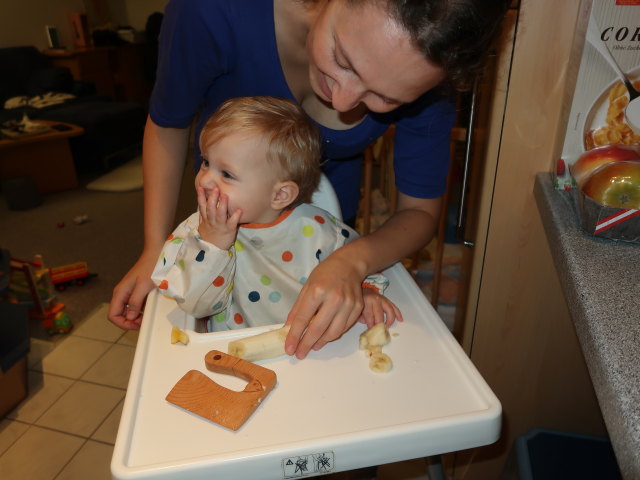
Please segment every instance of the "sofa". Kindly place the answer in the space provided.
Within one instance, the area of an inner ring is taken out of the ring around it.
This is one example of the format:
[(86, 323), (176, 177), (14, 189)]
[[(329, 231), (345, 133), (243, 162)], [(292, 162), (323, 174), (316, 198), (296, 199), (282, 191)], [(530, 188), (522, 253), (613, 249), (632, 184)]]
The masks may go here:
[[(0, 123), (12, 120), (19, 120), (26, 114), (30, 120), (47, 120), (74, 124), (84, 128), (84, 134), (70, 139), (70, 144), (77, 172), (84, 172), (104, 169), (108, 164), (109, 158), (122, 152), (133, 151), (140, 146), (147, 112), (143, 106), (135, 103), (115, 101), (108, 96), (96, 94), (94, 84), (74, 80), (67, 68), (54, 66), (50, 58), (31, 46), (12, 47), (0, 48)], [(56, 97), (65, 99), (61, 103), (32, 106), (38, 102), (20, 102), (25, 99), (34, 100), (38, 95), (52, 94)]]

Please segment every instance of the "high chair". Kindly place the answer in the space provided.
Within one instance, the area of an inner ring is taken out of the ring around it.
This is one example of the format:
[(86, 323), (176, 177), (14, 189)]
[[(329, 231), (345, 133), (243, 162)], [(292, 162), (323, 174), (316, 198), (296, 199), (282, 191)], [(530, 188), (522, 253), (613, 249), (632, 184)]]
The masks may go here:
[[(227, 428), (186, 410), (165, 399), (186, 372), (197, 369), (228, 390), (242, 391), (247, 386), (240, 379), (203, 368), (211, 351), (226, 352), (230, 341), (279, 327), (275, 325), (209, 333), (197, 333), (195, 319), (180, 309), (173, 299), (162, 296), (156, 288), (148, 296), (111, 463), (112, 477), (118, 480), (150, 480), (223, 478), (276, 480), (341, 472), (417, 458), (436, 460), (440, 454), (489, 444), (499, 439), (502, 409), (499, 401), (401, 264), (397, 263), (383, 271), (391, 283), (385, 293), (403, 312), (404, 321), (393, 324), (393, 340), (383, 348), (393, 361), (393, 368), (387, 375), (370, 372), (367, 356), (359, 348), (359, 335), (366, 327), (358, 323), (339, 338), (301, 360), (285, 355), (258, 363), (277, 374), (277, 385), (237, 431)], [(330, 184), (323, 177), (320, 190), (312, 201), (339, 217), (340, 209)], [(172, 344), (170, 338), (174, 326), (189, 334), (187, 344)], [(218, 405), (220, 400), (213, 391), (204, 400), (210, 405)], [(438, 465), (429, 465), (429, 472), (438, 472)], [(380, 405), (397, 405), (381, 412)]]
[[(379, 178), (378, 185), (389, 206), (389, 215), (393, 214), (397, 207), (397, 195), (393, 167), (393, 142), (395, 127), (391, 126), (380, 139), (365, 149), (362, 186), (363, 193), (361, 206), (362, 228), (361, 234), (365, 235), (371, 232), (372, 199), (373, 185), (373, 170), (375, 164), (379, 169)], [(440, 214), (435, 240), (436, 244), (435, 254), (433, 259), (434, 271), (432, 286), (431, 304), (436, 309), (439, 301), (446, 228), (447, 212), (452, 184), (452, 172), (457, 148), (464, 145), (466, 138), (466, 128), (454, 127), (452, 131), (450, 143), (451, 161), (446, 184), (446, 189), (442, 199)], [(411, 255), (408, 269), (411, 273), (416, 270), (418, 265), (420, 250)]]
[(322, 173), (318, 188), (314, 193), (312, 199), (312, 203), (318, 207), (322, 208), (327, 211), (335, 217), (342, 220), (341, 208), (336, 194), (330, 182), (326, 176)]

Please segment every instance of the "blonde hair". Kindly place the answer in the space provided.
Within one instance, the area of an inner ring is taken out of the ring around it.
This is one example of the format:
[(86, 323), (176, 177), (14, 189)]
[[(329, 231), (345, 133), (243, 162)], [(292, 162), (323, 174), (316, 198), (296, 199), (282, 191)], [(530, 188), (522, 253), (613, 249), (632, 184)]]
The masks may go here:
[(280, 180), (291, 180), (299, 186), (299, 195), (290, 207), (294, 207), (302, 203), (309, 203), (313, 194), (318, 186), (320, 178), (321, 141), (319, 131), (301, 108), (290, 100), (264, 96), (232, 98), (222, 103), (206, 123), (201, 132), (199, 143), (202, 152), (228, 135), (240, 131), (264, 136), (268, 146), (266, 154), (267, 160), (280, 168)]

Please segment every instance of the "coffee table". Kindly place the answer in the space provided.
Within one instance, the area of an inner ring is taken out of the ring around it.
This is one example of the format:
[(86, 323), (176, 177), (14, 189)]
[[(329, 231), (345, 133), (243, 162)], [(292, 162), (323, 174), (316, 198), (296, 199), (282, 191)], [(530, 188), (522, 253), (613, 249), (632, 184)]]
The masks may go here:
[(6, 140), (0, 140), (0, 179), (27, 176), (32, 177), (39, 193), (48, 193), (75, 188), (78, 184), (75, 168), (68, 139), (83, 134), (85, 129), (75, 125), (59, 122), (39, 120), (33, 122), (48, 126), (61, 125), (69, 129), (63, 130), (51, 130), (43, 133), (30, 135), (16, 139)]

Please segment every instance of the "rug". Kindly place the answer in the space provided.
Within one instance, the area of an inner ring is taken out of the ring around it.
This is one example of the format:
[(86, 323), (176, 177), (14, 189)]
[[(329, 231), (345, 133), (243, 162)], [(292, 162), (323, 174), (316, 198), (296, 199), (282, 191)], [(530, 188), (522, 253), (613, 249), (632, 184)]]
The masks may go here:
[(139, 190), (143, 187), (142, 160), (141, 156), (138, 156), (133, 159), (99, 178), (86, 185), (87, 190), (111, 192), (126, 192)]

